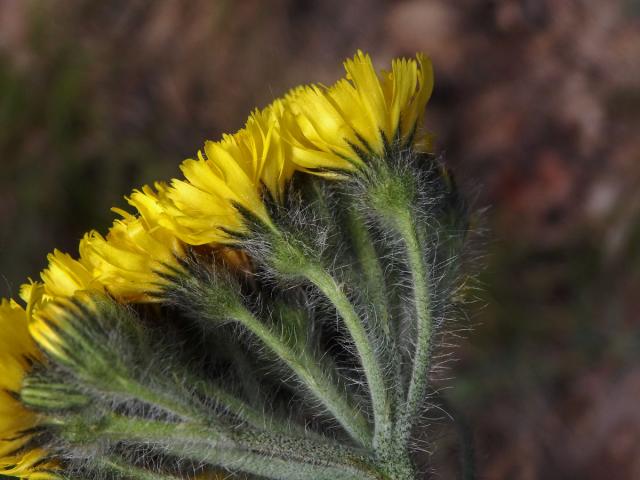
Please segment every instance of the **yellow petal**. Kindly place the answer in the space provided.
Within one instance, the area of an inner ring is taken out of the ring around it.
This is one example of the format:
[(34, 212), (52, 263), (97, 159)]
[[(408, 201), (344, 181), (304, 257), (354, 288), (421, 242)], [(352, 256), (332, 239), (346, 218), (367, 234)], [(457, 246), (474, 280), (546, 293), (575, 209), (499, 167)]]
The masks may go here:
[(21, 478), (48, 478), (39, 476), (40, 465), (36, 465), (46, 453), (41, 450), (28, 450), (15, 453), (28, 442), (30, 436), (21, 433), (37, 425), (38, 420), (36, 415), (22, 406), (9, 392), (18, 392), (21, 387), (22, 381), (30, 366), (29, 358), (40, 358), (40, 353), (30, 335), (28, 328), (26, 311), (12, 300), (1, 299), (0, 304), (0, 357), (0, 424), (0, 473), (8, 475), (17, 476)]
[(69, 255), (56, 249), (53, 253), (48, 255), (49, 266), (40, 274), (43, 281), (46, 295), (50, 297), (69, 297), (79, 290), (85, 290), (89, 289), (102, 290), (102, 287), (93, 276), (91, 270), (91, 266), (81, 261), (75, 260)]
[(402, 149), (410, 139), (413, 147), (422, 150), (429, 147), (428, 136), (420, 132), (414, 134), (419, 119), (430, 96), (433, 85), (433, 75), (430, 62), (421, 54), (415, 59), (398, 59), (393, 61), (391, 71), (376, 73), (370, 57), (359, 51), (354, 58), (345, 61), (346, 76), (330, 87), (315, 86), (299, 87), (293, 90), (286, 96), (287, 110), (282, 121), (282, 136), (291, 147), (291, 161), (304, 171), (326, 175), (326, 169), (348, 171), (364, 167), (367, 157), (385, 155), (385, 145), (399, 140)]

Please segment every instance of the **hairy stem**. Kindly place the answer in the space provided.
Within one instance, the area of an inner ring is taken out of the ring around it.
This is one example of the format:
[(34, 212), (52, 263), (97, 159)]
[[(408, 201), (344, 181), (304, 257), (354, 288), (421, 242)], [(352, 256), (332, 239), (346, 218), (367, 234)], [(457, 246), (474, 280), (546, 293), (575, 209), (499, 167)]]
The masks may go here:
[(395, 376), (393, 384), (394, 400), (393, 409), (397, 408), (402, 399), (402, 388), (405, 382), (403, 377), (401, 356), (399, 351), (397, 337), (399, 333), (391, 315), (388, 294), (389, 289), (381, 263), (380, 258), (368, 229), (361, 216), (355, 210), (351, 209), (348, 214), (348, 224), (351, 242), (364, 277), (368, 302), (374, 305), (374, 314), (382, 329), (388, 357), (387, 361), (394, 367), (393, 375)]
[(405, 243), (412, 280), (413, 292), (417, 329), (417, 336), (410, 382), (405, 406), (398, 420), (398, 431), (402, 439), (406, 440), (410, 435), (414, 420), (418, 415), (418, 411), (426, 394), (430, 364), (430, 351), (432, 330), (427, 266), (425, 260), (423, 248), (420, 241), (418, 232), (409, 208), (399, 212), (394, 223), (395, 227)]
[(178, 417), (185, 419), (201, 420), (207, 418), (206, 414), (196, 407), (182, 401), (176, 400), (172, 395), (168, 395), (164, 392), (157, 391), (133, 379), (120, 377), (118, 392), (159, 408)]
[(288, 346), (286, 341), (276, 334), (266, 325), (257, 318), (246, 308), (240, 307), (235, 309), (232, 314), (233, 319), (243, 325), (255, 335), (277, 355), (285, 364), (291, 368), (298, 377), (332, 414), (354, 439), (364, 446), (371, 446), (371, 436), (368, 423), (366, 419), (359, 410), (350, 403), (345, 391), (341, 391), (323, 368), (320, 361), (310, 354), (307, 349), (299, 351)]
[(370, 392), (373, 408), (375, 428), (374, 439), (375, 448), (379, 439), (386, 438), (391, 428), (391, 408), (384, 376), (381, 366), (362, 321), (343, 290), (332, 276), (322, 267), (310, 262), (304, 272), (305, 277), (318, 288), (332, 303), (343, 320), (353, 340), (361, 361)]
[(142, 442), (154, 444), (171, 454), (192, 459), (205, 464), (219, 466), (229, 470), (256, 474), (270, 478), (303, 480), (308, 478), (348, 480), (384, 478), (371, 465), (370, 459), (345, 447), (323, 443), (312, 442), (308, 439), (273, 435), (265, 432), (256, 432), (250, 429), (234, 430), (221, 429), (187, 423), (171, 423), (113, 415), (104, 419), (100, 425), (99, 434), (114, 441)]
[(379, 257), (365, 223), (352, 208), (348, 214), (348, 225), (351, 242), (364, 276), (367, 287), (366, 295), (371, 302), (375, 305), (377, 320), (386, 336), (391, 340), (393, 335), (389, 310), (389, 303), (386, 295), (387, 287), (383, 270), (380, 263)]
[(272, 416), (268, 417), (262, 412), (258, 410), (246, 402), (228, 392), (219, 386), (206, 381), (188, 376), (190, 384), (195, 388), (198, 393), (213, 400), (219, 406), (231, 415), (257, 428), (284, 433), (290, 432), (291, 428)]
[(156, 472), (133, 466), (116, 457), (103, 457), (95, 460), (96, 467), (100, 470), (112, 472), (120, 475), (132, 480), (179, 480), (180, 477), (166, 474), (160, 474)]

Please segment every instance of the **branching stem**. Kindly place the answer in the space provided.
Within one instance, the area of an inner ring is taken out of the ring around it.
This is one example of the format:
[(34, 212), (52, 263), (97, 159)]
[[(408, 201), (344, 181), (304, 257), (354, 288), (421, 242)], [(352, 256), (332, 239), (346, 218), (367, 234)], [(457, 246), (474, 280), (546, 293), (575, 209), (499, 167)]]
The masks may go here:
[(178, 401), (173, 397), (157, 391), (133, 379), (129, 378), (119, 377), (119, 393), (126, 395), (146, 403), (160, 408), (178, 417), (185, 419), (200, 420), (207, 417), (204, 413), (195, 407), (184, 402)]
[(372, 466), (369, 458), (342, 446), (314, 442), (306, 438), (285, 437), (263, 432), (256, 432), (250, 429), (230, 430), (187, 423), (173, 423), (111, 415), (101, 422), (99, 434), (114, 441), (144, 442), (154, 444), (170, 453), (209, 465), (219, 466), (229, 470), (256, 474), (270, 478), (301, 480), (309, 478), (331, 480), (371, 480), (385, 478)]
[(96, 459), (95, 463), (99, 470), (103, 470), (112, 472), (133, 480), (179, 480), (180, 477), (154, 472), (130, 465), (120, 459), (113, 457), (105, 457)]
[(336, 384), (323, 369), (320, 362), (306, 349), (299, 351), (292, 348), (284, 340), (246, 308), (240, 306), (232, 314), (233, 319), (243, 325), (267, 346), (287, 365), (291, 368), (298, 377), (325, 406), (354, 439), (364, 446), (371, 446), (371, 434), (367, 420), (357, 408), (350, 404), (345, 391), (340, 391)]
[(398, 346), (398, 335), (397, 326), (393, 320), (390, 310), (389, 290), (387, 281), (381, 264), (380, 257), (367, 226), (361, 217), (355, 210), (351, 209), (348, 214), (349, 230), (352, 244), (365, 280), (368, 301), (374, 305), (374, 312), (377, 321), (381, 327), (384, 340), (386, 344), (385, 349), (388, 353), (388, 363), (393, 366), (394, 381), (392, 390), (395, 394), (393, 399), (394, 403), (393, 408), (397, 408), (402, 400), (402, 388), (406, 381), (403, 377), (401, 357)]
[[(223, 388), (219, 386), (203, 380), (195, 378), (190, 378), (190, 382), (198, 393), (213, 400), (228, 413), (256, 428), (263, 429), (267, 428), (271, 431), (287, 433), (293, 429), (272, 416), (268, 416), (251, 405), (232, 394), (228, 392)], [(185, 374), (188, 379), (190, 375)]]
[(304, 273), (307, 279), (317, 287), (332, 303), (343, 320), (353, 340), (361, 361), (370, 392), (373, 408), (375, 428), (374, 439), (374, 447), (380, 439), (386, 437), (391, 427), (391, 407), (384, 375), (379, 361), (377, 357), (363, 323), (347, 296), (337, 282), (324, 268), (310, 262)]

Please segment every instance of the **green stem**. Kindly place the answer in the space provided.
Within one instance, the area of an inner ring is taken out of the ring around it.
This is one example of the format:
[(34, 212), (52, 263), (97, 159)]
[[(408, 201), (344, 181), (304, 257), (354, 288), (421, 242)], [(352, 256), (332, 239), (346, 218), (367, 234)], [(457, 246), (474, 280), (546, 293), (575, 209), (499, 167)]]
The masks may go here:
[(394, 399), (394, 409), (402, 400), (402, 392), (405, 382), (403, 377), (401, 356), (399, 351), (397, 338), (398, 336), (397, 325), (392, 324), (392, 319), (389, 306), (388, 287), (384, 272), (372, 238), (366, 225), (361, 216), (352, 208), (348, 214), (348, 224), (351, 241), (359, 264), (365, 279), (367, 300), (374, 306), (374, 313), (382, 328), (389, 355), (388, 363), (394, 366), (395, 381), (393, 385)]
[(207, 397), (212, 399), (228, 413), (253, 426), (259, 428), (264, 428), (268, 426), (271, 430), (286, 431), (286, 427), (283, 425), (276, 424), (274, 419), (267, 419), (264, 414), (245, 402), (219, 387), (202, 380), (194, 380), (192, 384), (197, 391)]
[(355, 407), (350, 404), (345, 394), (337, 388), (335, 383), (321, 366), (321, 362), (315, 358), (305, 349), (301, 351), (295, 350), (288, 346), (285, 341), (244, 307), (237, 307), (232, 314), (232, 318), (243, 325), (255, 335), (289, 366), (300, 379), (325, 406), (345, 429), (361, 444), (365, 446), (371, 446), (371, 436), (367, 420)]
[[(268, 416), (262, 411), (260, 411), (244, 401), (236, 397), (218, 386), (202, 380), (201, 379), (191, 378), (190, 383), (201, 394), (212, 399), (228, 413), (254, 427), (259, 429), (277, 433), (286, 434), (297, 433), (303, 435), (313, 435), (298, 424), (292, 423), (285, 423), (274, 415)], [(186, 378), (190, 378), (187, 374)]]
[(392, 341), (393, 335), (390, 319), (388, 300), (385, 294), (387, 287), (384, 274), (380, 262), (378, 254), (365, 224), (358, 214), (352, 208), (348, 214), (348, 223), (350, 238), (360, 266), (364, 275), (367, 288), (366, 295), (371, 302), (375, 305), (377, 318), (386, 336)]
[(398, 214), (394, 223), (397, 230), (405, 242), (412, 278), (413, 291), (417, 328), (417, 337), (411, 377), (405, 406), (398, 421), (398, 431), (402, 439), (406, 440), (410, 435), (414, 420), (418, 415), (418, 411), (426, 394), (430, 364), (430, 347), (432, 330), (430, 308), (428, 274), (423, 251), (415, 223), (408, 208)]
[(119, 393), (127, 395), (139, 400), (145, 403), (156, 406), (180, 418), (187, 419), (200, 420), (208, 418), (206, 414), (193, 406), (180, 401), (175, 400), (172, 396), (156, 391), (137, 381), (129, 378), (119, 377), (118, 380), (121, 388), (118, 389)]
[(370, 392), (373, 407), (375, 428), (374, 439), (374, 447), (377, 447), (379, 440), (386, 438), (391, 428), (391, 407), (385, 383), (385, 378), (379, 362), (363, 323), (343, 290), (332, 276), (323, 268), (316, 264), (309, 262), (303, 274), (312, 283), (330, 300), (343, 320), (353, 340), (361, 361)]
[(102, 458), (98, 458), (95, 462), (99, 470), (104, 470), (119, 474), (129, 479), (136, 480), (179, 480), (180, 477), (177, 477), (173, 475), (162, 474), (130, 465), (115, 457), (104, 457)]
[(250, 473), (269, 478), (300, 480), (312, 479), (341, 480), (374, 479), (382, 478), (371, 465), (370, 459), (345, 447), (314, 442), (308, 439), (273, 435), (248, 429), (224, 431), (187, 423), (170, 423), (112, 415), (103, 421), (97, 434), (115, 441), (140, 441), (153, 443), (164, 449), (167, 453), (235, 471)]

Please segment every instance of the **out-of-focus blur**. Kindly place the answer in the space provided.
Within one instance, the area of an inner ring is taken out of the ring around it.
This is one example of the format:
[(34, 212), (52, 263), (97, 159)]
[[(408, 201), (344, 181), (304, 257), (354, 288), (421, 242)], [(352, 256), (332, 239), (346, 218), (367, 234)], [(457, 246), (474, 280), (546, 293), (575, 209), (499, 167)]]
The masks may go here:
[[(473, 431), (479, 479), (640, 479), (640, 34), (640, 0), (374, 0), (114, 1), (68, 0), (64, 2), (0, 0), (0, 295), (15, 296), (27, 275), (36, 278), (54, 247), (75, 254), (79, 237), (91, 227), (105, 232), (112, 219), (111, 206), (124, 206), (122, 195), (143, 184), (177, 175), (178, 162), (195, 153), (204, 141), (238, 129), (252, 108), (264, 105), (298, 83), (333, 81), (341, 75), (341, 61), (361, 47), (383, 68), (395, 56), (424, 51), (433, 59), (437, 84), (425, 118), (466, 194), (487, 209), (479, 226), (486, 231), (472, 255), (481, 267), (468, 322), (475, 327), (459, 340), (445, 393), (453, 407), (466, 417)], [(444, 424), (432, 462), (442, 478), (456, 478), (456, 434)]]

